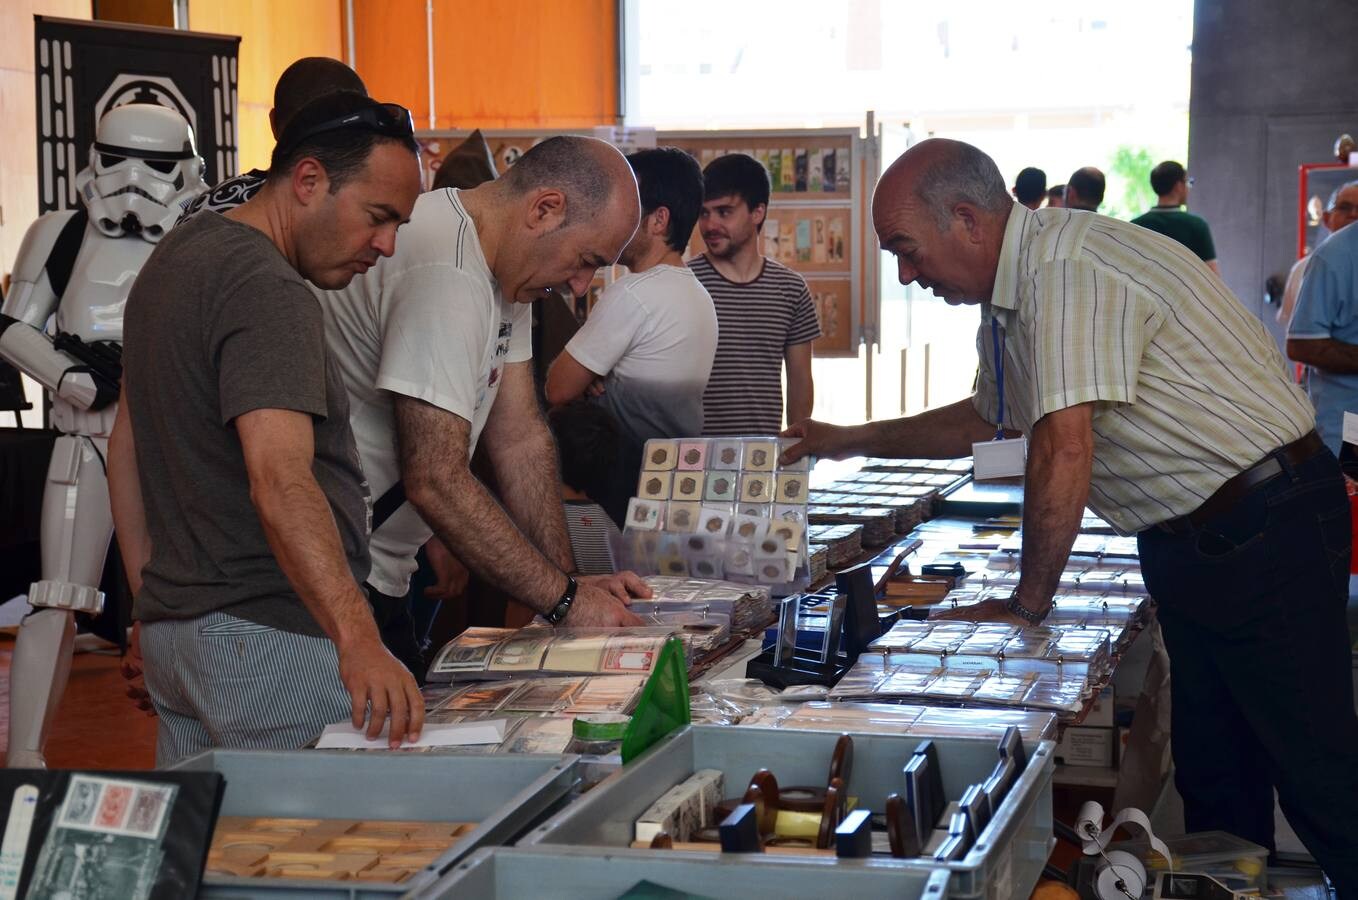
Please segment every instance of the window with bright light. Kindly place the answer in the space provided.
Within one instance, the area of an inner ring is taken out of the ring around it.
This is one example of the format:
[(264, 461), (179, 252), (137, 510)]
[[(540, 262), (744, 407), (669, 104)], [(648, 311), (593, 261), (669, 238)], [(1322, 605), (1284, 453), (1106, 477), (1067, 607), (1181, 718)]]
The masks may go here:
[[(969, 141), (991, 154), (1010, 183), (1021, 167), (1043, 168), (1051, 185), (1062, 183), (1080, 166), (1095, 165), (1108, 176), (1103, 213), (1129, 219), (1155, 203), (1147, 173), (1160, 160), (1175, 159), (1186, 163), (1192, 28), (1192, 0), (1146, 0), (1137, 4), (1107, 0), (1032, 0), (1020, 3), (989, 0), (669, 0), (628, 0), (624, 15), (626, 117), (630, 124), (670, 129), (804, 128), (862, 126), (869, 109), (886, 128), (881, 159), (885, 166), (913, 140), (940, 135)], [(967, 395), (974, 366), (975, 308), (950, 308), (924, 291), (899, 286), (889, 257), (882, 258), (882, 326), (869, 377), (867, 351), (857, 360), (816, 360), (817, 417), (856, 422), (865, 415), (869, 383), (875, 418), (917, 411), (927, 402), (934, 406)]]

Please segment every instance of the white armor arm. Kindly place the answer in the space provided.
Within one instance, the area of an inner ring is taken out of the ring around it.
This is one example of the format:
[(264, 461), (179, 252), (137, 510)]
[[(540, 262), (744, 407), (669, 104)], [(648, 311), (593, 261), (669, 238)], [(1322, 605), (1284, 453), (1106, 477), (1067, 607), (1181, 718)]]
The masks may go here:
[(26, 232), (17, 257), (10, 290), (0, 311), (0, 356), (33, 378), (54, 394), (80, 409), (100, 408), (116, 399), (117, 386), (108, 384), (87, 366), (55, 348), (43, 329), (56, 308), (58, 300), (49, 281), (45, 266), (53, 245), (62, 229), (74, 213), (69, 210), (42, 215)]

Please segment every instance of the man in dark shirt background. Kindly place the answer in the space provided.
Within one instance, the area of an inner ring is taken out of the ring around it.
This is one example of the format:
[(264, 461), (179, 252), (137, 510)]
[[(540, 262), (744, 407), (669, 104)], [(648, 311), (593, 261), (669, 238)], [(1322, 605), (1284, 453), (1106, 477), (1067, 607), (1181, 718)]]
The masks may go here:
[(1205, 220), (1181, 209), (1186, 203), (1192, 181), (1181, 164), (1175, 161), (1164, 161), (1155, 167), (1150, 174), (1150, 183), (1158, 198), (1157, 205), (1145, 214), (1131, 220), (1133, 224), (1150, 229), (1173, 239), (1189, 248), (1215, 272), (1220, 273), (1210, 229)]

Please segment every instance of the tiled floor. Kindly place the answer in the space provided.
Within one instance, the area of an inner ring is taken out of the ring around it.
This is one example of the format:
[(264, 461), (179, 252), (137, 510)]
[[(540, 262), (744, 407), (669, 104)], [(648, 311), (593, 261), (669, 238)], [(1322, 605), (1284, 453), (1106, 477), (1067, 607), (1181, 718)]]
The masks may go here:
[[(53, 768), (110, 769), (148, 769), (154, 766), (155, 720), (138, 710), (125, 695), (116, 651), (76, 653), (67, 691), (57, 714), (47, 748), (47, 762)], [(0, 742), (7, 748), (9, 729), (9, 674), (14, 642), (12, 635), (0, 634)]]

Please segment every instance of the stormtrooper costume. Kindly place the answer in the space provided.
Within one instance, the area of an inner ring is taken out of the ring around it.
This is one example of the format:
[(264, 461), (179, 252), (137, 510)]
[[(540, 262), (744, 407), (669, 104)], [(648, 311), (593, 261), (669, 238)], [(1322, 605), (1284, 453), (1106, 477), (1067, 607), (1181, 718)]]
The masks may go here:
[(52, 397), (52, 423), (61, 434), (54, 444), (43, 501), (41, 529), (42, 580), (31, 585), (29, 601), (35, 609), (22, 623), (12, 659), (8, 767), (43, 767), (43, 744), (69, 674), (75, 631), (74, 611), (99, 614), (105, 598), (98, 588), (113, 528), (105, 469), (107, 442), (115, 417), (119, 386), (123, 309), (134, 278), (160, 238), (173, 226), (184, 202), (206, 189), (191, 127), (178, 113), (155, 104), (130, 104), (108, 111), (100, 120), (87, 167), (76, 178), (84, 209), (46, 213), (29, 227), (16, 260), (10, 291), (0, 311), (0, 356), (46, 387)]

